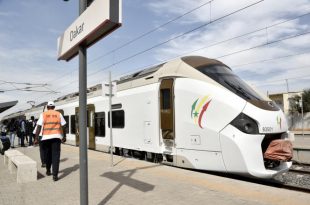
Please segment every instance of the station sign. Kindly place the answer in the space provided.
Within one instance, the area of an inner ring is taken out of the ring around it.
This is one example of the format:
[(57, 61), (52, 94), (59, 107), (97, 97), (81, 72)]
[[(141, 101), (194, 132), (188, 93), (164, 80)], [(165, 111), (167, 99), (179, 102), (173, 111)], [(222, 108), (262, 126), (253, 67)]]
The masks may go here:
[(64, 60), (68, 61), (74, 57), (78, 54), (79, 46), (82, 44), (89, 47), (95, 43), (102, 38), (121, 26), (122, 18), (121, 13), (122, 0), (95, 0), (71, 25), (67, 28), (63, 35), (58, 38), (58, 60)]
[[(102, 85), (102, 96), (107, 97), (110, 95), (110, 90), (109, 83), (103, 82)], [(117, 86), (116, 82), (113, 81), (112, 84), (112, 95), (111, 97), (116, 95), (117, 91)]]

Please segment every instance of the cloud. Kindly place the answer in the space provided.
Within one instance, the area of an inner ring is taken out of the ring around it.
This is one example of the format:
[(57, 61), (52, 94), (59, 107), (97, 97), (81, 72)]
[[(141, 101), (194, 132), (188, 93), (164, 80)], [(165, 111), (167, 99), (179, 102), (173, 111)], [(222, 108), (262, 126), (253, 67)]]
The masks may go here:
[(48, 32), (50, 32), (50, 33), (59, 35), (63, 34), (64, 31), (57, 29), (52, 28), (48, 28)]
[[(156, 50), (155, 57), (160, 60), (172, 59), (181, 55), (200, 55), (215, 58), (226, 55), (228, 56), (219, 59), (229, 65), (251, 62), (261, 59), (275, 58), (296, 53), (310, 49), (308, 43), (310, 39), (310, 34), (293, 37), (310, 31), (310, 26), (307, 20), (308, 16), (271, 27), (267, 26), (276, 24), (306, 13), (310, 11), (309, 0), (301, 0), (293, 1), (285, 0), (281, 1), (273, 0), (269, 0), (258, 4), (228, 17), (222, 19), (193, 32), (173, 40)], [(271, 64), (265, 63), (263, 67), (254, 64), (233, 69), (238, 73), (249, 71), (253, 73), (252, 77), (247, 79), (257, 83), (261, 80), (273, 80), (281, 78), (286, 78), (305, 71), (294, 72), (294, 67), (297, 68), (306, 65), (309, 63), (304, 56), (287, 59), (282, 59)], [(149, 4), (149, 9), (157, 15), (164, 15), (175, 16), (180, 15), (200, 4), (207, 1), (166, 0), (164, 1), (153, 2)], [(176, 22), (183, 27), (183, 32), (190, 31), (193, 27), (197, 27), (210, 21), (210, 6), (203, 6), (198, 10), (183, 17), (181, 21)], [(211, 9), (211, 19), (215, 20), (254, 2), (255, 1), (231, 1), (217, 0), (212, 2)], [(217, 43), (256, 30), (262, 28), (261, 31), (223, 43)], [(182, 32), (176, 34), (172, 34), (168, 39), (178, 35)], [(269, 44), (264, 46), (259, 45)]]
[[(8, 17), (17, 16), (20, 14), (13, 12), (6, 12), (0, 11), (0, 18), (1, 16), (4, 17)], [(0, 4), (1, 2), (1, 0), (0, 0)]]

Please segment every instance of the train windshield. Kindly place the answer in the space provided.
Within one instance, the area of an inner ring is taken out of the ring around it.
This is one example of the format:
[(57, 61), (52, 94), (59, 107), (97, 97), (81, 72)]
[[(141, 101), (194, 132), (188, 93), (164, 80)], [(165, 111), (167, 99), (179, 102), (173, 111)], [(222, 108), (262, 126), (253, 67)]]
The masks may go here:
[(264, 99), (256, 92), (242, 80), (230, 70), (227, 66), (223, 65), (209, 65), (205, 66), (200, 66), (197, 68), (198, 70), (214, 80), (222, 85), (245, 100), (264, 101)]

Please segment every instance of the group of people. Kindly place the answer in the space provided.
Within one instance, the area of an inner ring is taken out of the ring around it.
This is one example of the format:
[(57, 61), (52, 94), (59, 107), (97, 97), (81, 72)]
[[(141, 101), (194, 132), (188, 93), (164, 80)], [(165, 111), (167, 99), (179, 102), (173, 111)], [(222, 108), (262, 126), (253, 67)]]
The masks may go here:
[[(21, 147), (25, 147), (24, 139), (25, 141), (25, 138), (31, 147), (34, 144), (39, 144), (40, 148), (41, 167), (46, 167), (46, 175), (53, 175), (53, 180), (57, 182), (58, 177), (60, 158), (61, 143), (66, 141), (66, 135), (65, 128), (66, 122), (62, 114), (55, 110), (55, 105), (53, 101), (49, 101), (47, 105), (47, 110), (41, 114), (38, 120), (35, 120), (33, 116), (27, 121), (23, 119), (17, 120), (3, 121), (1, 128), (1, 136), (5, 135), (10, 137), (11, 148), (14, 148), (14, 144), (15, 136), (19, 137), (19, 143)], [(50, 171), (52, 166), (52, 172)]]
[(10, 141), (11, 145), (11, 148), (15, 148), (15, 138), (18, 137), (18, 145), (22, 146), (20, 147), (25, 147), (25, 139), (29, 146), (31, 146), (33, 145), (34, 137), (33, 131), (35, 127), (36, 123), (36, 122), (33, 116), (29, 120), (21, 119), (15, 120), (14, 118), (9, 121), (4, 121), (3, 123), (6, 127), (7, 130), (6, 135), (9, 136)]

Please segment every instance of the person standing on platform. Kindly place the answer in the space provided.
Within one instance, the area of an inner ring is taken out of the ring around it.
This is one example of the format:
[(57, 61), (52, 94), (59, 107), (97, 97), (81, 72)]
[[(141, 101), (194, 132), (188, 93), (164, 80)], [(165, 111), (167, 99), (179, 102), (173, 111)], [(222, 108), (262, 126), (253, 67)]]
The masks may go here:
[(39, 120), (37, 122), (37, 127), (35, 139), (35, 144), (39, 143), (38, 142), (38, 137), (42, 128), (42, 138), (43, 148), (46, 153), (46, 159), (45, 157), (46, 167), (46, 175), (51, 175), (51, 165), (52, 167), (53, 180), (56, 181), (58, 180), (58, 176), (60, 159), (61, 143), (66, 141), (66, 137), (65, 128), (66, 122), (61, 113), (55, 110), (55, 105), (53, 101), (49, 101), (47, 105), (47, 111), (43, 112), (40, 116)]
[(28, 143), (28, 140), (26, 134), (26, 123), (24, 119), (21, 119), (20, 124), (20, 129), (21, 143), (21, 147), (25, 147), (24, 141), (26, 136), (26, 140)]
[(33, 132), (36, 125), (35, 126), (34, 117), (35, 116), (31, 116), (30, 120), (29, 121), (28, 120), (26, 124), (27, 130), (27, 134), (29, 137), (29, 146), (32, 146), (33, 144), (33, 140), (34, 136)]
[(1, 135), (0, 136), (0, 153), (3, 155), (5, 151), (9, 149), (10, 147), (10, 141), (8, 137), (7, 136), (7, 130), (8, 132), (7, 127), (8, 122), (9, 121), (5, 120), (4, 119), (3, 124), (0, 124)]
[(13, 119), (15, 118), (11, 119), (8, 126), (9, 134), (10, 138), (11, 148), (15, 148), (14, 145), (16, 133), (17, 129), (15, 119)]

